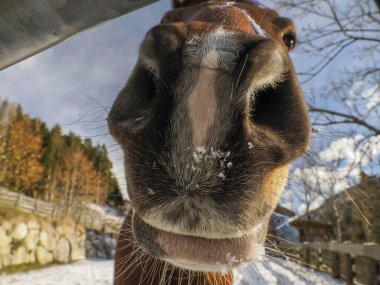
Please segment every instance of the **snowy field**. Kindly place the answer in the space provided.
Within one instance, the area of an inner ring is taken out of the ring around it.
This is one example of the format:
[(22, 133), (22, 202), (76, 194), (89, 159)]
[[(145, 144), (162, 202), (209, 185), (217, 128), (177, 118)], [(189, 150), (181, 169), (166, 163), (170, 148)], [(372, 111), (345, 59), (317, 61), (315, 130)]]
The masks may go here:
[[(74, 264), (54, 266), (49, 268), (21, 273), (6, 275), (0, 275), (0, 285), (55, 285), (59, 284), (68, 285), (112, 285), (113, 261), (92, 261), (86, 260)], [(326, 274), (314, 272), (314, 271), (300, 266), (291, 262), (276, 259), (272, 259), (262, 263), (257, 264), (254, 266), (248, 266), (243, 269), (237, 270), (234, 274), (235, 278), (234, 285), (275, 285), (286, 285), (290, 284), (303, 285), (315, 284), (326, 285), (342, 285), (346, 283), (335, 279)]]

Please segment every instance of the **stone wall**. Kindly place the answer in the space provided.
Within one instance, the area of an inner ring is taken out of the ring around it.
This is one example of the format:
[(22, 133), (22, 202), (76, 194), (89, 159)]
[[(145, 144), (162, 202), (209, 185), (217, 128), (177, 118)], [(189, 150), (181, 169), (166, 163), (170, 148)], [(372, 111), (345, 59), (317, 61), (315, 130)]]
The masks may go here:
[(115, 255), (117, 241), (116, 240), (116, 236), (111, 234), (107, 234), (92, 230), (88, 230), (86, 234), (86, 239), (85, 243), (86, 255), (87, 258), (104, 259), (113, 259)]
[(7, 217), (0, 217), (0, 271), (5, 269), (10, 266), (14, 266), (28, 264), (36, 264), (43, 265), (54, 262), (64, 263), (74, 261), (85, 258), (85, 245), (86, 233), (84, 228), (69, 219), (53, 220), (42, 219), (29, 215), (20, 214), (11, 218)]
[[(68, 206), (63, 206), (32, 198), (20, 193), (10, 191), (0, 186), (0, 220), (2, 215), (1, 210), (13, 212), (16, 211), (20, 213), (29, 214), (43, 218), (59, 220), (60, 219), (69, 218), (77, 223), (82, 225), (87, 229), (113, 234), (118, 234), (124, 219), (124, 215), (118, 216), (114, 214), (110, 214), (102, 207), (89, 204), (78, 203), (74, 203)], [(129, 203), (126, 202), (126, 209), (129, 209)]]

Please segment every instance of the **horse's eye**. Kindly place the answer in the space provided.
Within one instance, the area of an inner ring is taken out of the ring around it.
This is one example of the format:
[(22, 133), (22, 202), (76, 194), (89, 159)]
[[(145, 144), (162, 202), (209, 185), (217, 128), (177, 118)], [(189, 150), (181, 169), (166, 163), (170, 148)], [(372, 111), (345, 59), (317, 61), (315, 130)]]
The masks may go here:
[(294, 34), (288, 33), (283, 36), (283, 41), (289, 50), (291, 50), (295, 47), (296, 43), (296, 36)]

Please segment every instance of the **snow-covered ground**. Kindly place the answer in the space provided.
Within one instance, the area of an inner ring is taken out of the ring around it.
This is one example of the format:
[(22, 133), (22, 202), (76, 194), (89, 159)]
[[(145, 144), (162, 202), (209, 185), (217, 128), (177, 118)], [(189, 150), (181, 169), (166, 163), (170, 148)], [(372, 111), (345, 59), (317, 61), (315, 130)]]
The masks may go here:
[[(113, 261), (100, 261), (86, 260), (77, 263), (65, 265), (59, 265), (44, 269), (8, 275), (0, 275), (0, 285), (56, 285), (60, 284), (69, 285), (112, 285)], [(288, 285), (292, 284), (301, 285), (317, 284), (322, 285), (342, 285), (346, 283), (335, 279), (326, 274), (314, 272), (313, 270), (306, 268), (292, 262), (275, 259), (268, 259), (267, 261), (248, 266), (243, 269), (236, 270), (235, 274), (234, 285), (275, 285)]]
[(71, 264), (54, 266), (47, 268), (38, 270), (34, 270), (26, 272), (7, 275), (0, 275), (0, 285), (112, 285), (113, 267), (113, 261), (108, 260), (104, 261), (95, 261), (85, 260)]
[(234, 272), (234, 285), (291, 285), (310, 285), (314, 284), (323, 285), (342, 285), (347, 283), (343, 281), (332, 278), (330, 275), (312, 270), (290, 261), (272, 258), (266, 258), (265, 261), (255, 264), (251, 264)]

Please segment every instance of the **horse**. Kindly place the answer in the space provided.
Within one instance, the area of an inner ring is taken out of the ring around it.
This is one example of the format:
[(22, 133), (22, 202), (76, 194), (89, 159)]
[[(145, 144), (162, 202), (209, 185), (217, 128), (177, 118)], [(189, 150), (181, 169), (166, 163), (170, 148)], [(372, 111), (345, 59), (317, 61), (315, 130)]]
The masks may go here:
[(296, 32), (292, 20), (282, 17), (275, 11), (249, 0), (229, 1), (173, 0), (173, 9), (166, 13), (159, 24), (150, 30), (141, 44), (138, 58), (132, 74), (114, 102), (108, 117), (109, 130), (124, 151), (125, 171), (131, 205), (120, 232), (115, 258), (115, 284), (131, 285), (140, 284), (208, 284), (217, 285), (232, 284), (232, 268), (261, 259), (265, 253), (264, 244), (271, 215), (287, 182), (289, 164), (306, 152), (310, 143), (311, 127), (307, 107), (288, 53), (296, 45)]

